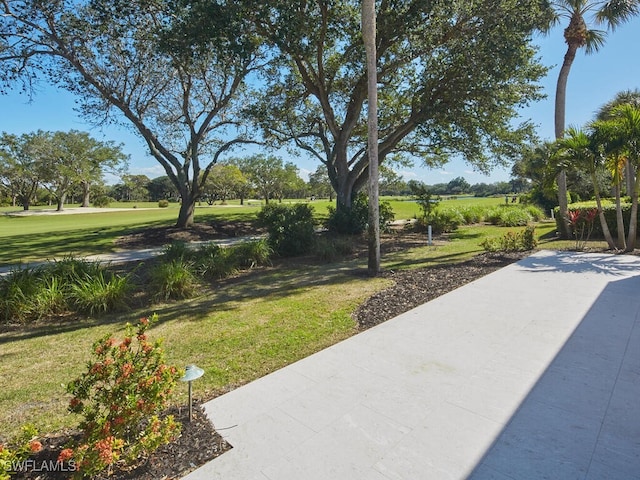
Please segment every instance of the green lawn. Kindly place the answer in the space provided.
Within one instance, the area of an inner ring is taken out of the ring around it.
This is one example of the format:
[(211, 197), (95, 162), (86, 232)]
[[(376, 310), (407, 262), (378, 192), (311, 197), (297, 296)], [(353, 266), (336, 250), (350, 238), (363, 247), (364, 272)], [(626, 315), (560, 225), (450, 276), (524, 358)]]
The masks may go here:
[[(90, 345), (107, 332), (121, 333), (126, 323), (155, 312), (161, 321), (149, 331), (154, 338), (163, 337), (169, 362), (178, 366), (195, 363), (205, 369), (206, 375), (195, 384), (196, 397), (205, 398), (217, 391), (248, 382), (352, 335), (357, 329), (350, 313), (369, 296), (389, 284), (389, 280), (366, 277), (366, 258), (323, 265), (297, 266), (291, 263), (254, 272), (239, 278), (202, 288), (199, 297), (187, 301), (156, 305), (147, 310), (68, 323), (51, 322), (45, 326), (0, 332), (0, 436), (15, 433), (24, 422), (34, 422), (42, 432), (50, 432), (78, 423), (65, 410), (68, 399), (63, 386), (80, 373), (89, 359)], [(0, 237), (4, 247), (0, 255), (1, 263), (12, 263), (19, 259), (42, 258), (69, 253), (94, 253), (113, 250), (112, 240), (120, 234), (149, 226), (174, 224), (176, 208), (91, 214), (29, 217), (0, 217)], [(433, 246), (428, 246), (426, 235), (423, 244), (409, 250), (394, 252), (383, 257), (383, 269), (412, 268), (463, 261), (482, 251), (480, 244), (487, 236), (500, 236), (511, 229), (493, 226), (474, 226), (461, 228)], [(197, 210), (196, 221), (206, 221), (218, 218), (248, 220), (255, 217), (258, 206), (239, 207), (202, 207)], [(546, 222), (537, 226), (542, 248), (572, 248), (572, 242), (553, 241), (554, 223)], [(394, 209), (409, 212), (415, 203), (394, 201)], [(182, 389), (172, 401), (185, 404), (186, 389)], [(315, 201), (318, 214), (329, 202)]]

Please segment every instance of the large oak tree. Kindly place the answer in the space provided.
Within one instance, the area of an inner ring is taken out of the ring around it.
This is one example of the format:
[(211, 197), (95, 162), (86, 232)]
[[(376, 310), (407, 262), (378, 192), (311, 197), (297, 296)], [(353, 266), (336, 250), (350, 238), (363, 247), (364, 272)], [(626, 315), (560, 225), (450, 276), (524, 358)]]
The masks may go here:
[[(546, 2), (535, 0), (464, 1), (438, 0), (381, 0), (377, 5), (376, 59), (378, 86), (378, 104), (379, 162), (391, 155), (418, 158), (428, 165), (442, 164), (454, 155), (461, 156), (478, 170), (486, 171), (511, 159), (533, 131), (529, 123), (515, 124), (518, 108), (540, 97), (536, 81), (547, 71), (537, 61), (535, 48), (530, 43), (532, 33), (548, 23), (551, 15)], [(367, 114), (367, 81), (366, 60), (360, 22), (360, 0), (321, 0), (305, 1), (275, 0), (268, 2), (247, 2), (247, 11), (277, 58), (265, 75), (270, 90), (251, 111), (269, 137), (282, 142), (291, 141), (324, 164), (337, 195), (338, 208), (349, 208), (355, 192), (363, 188), (368, 179)]]
[[(256, 53), (248, 24), (234, 12), (236, 2), (210, 2), (206, 9), (198, 10), (201, 2), (152, 0), (0, 0), (0, 78), (6, 86), (15, 86), (20, 81), (29, 89), (33, 80), (42, 77), (77, 94), (83, 114), (94, 123), (117, 122), (130, 126), (141, 135), (153, 156), (160, 164), (180, 194), (181, 204), (177, 226), (186, 228), (193, 223), (194, 209), (209, 171), (220, 155), (237, 144), (248, 141), (235, 114), (243, 102), (243, 81), (256, 65)], [(202, 25), (185, 20), (192, 11), (201, 11)]]

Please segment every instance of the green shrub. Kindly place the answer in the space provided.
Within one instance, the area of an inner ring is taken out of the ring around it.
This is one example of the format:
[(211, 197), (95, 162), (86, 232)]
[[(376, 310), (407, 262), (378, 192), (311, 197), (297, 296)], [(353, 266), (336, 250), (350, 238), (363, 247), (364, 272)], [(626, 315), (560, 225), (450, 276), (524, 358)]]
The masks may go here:
[(112, 198), (106, 195), (100, 195), (93, 198), (92, 203), (93, 207), (100, 208), (107, 208), (113, 200)]
[(163, 257), (167, 260), (187, 260), (192, 257), (192, 253), (188, 246), (186, 242), (180, 241), (174, 241), (165, 247), (163, 253)]
[(516, 232), (512, 231), (506, 232), (502, 237), (486, 239), (480, 244), (487, 252), (516, 252), (533, 250), (537, 245), (537, 241), (535, 237), (535, 227), (532, 225), (528, 225), (524, 230)]
[(261, 239), (259, 240), (255, 240), (242, 242), (230, 247), (232, 250), (235, 257), (240, 265), (245, 267), (252, 268), (256, 266), (268, 265), (273, 254), (273, 250), (266, 239)]
[(219, 247), (213, 243), (196, 253), (194, 261), (194, 269), (199, 276), (211, 279), (219, 279), (227, 277), (236, 273), (239, 268), (239, 261), (235, 254), (233, 247)]
[(143, 317), (135, 329), (128, 323), (123, 341), (117, 341), (109, 334), (93, 344), (93, 359), (89, 362), (87, 371), (67, 385), (67, 390), (72, 396), (68, 407), (71, 412), (82, 416), (80, 427), (83, 433), (81, 440), (62, 451), (58, 459), (65, 462), (73, 458), (82, 476), (96, 475), (107, 469), (107, 476), (114, 465), (125, 467), (135, 465), (179, 434), (180, 426), (171, 415), (160, 418), (180, 375), (176, 368), (165, 364), (164, 356), (160, 340), (152, 343), (148, 340), (146, 332), (150, 322)]
[(161, 208), (167, 208), (169, 205), (169, 201), (165, 199), (162, 199), (158, 201), (158, 207)]
[(349, 236), (325, 236), (317, 238), (314, 248), (314, 253), (322, 262), (330, 263), (355, 252), (355, 243), (353, 238)]
[(31, 304), (28, 312), (34, 317), (39, 319), (45, 317), (57, 314), (61, 314), (69, 309), (68, 300), (69, 295), (67, 292), (68, 289), (58, 276), (49, 276), (40, 279), (37, 291), (34, 292), (31, 298)]
[[(603, 200), (603, 212), (609, 229), (614, 239), (617, 235), (616, 207), (614, 203), (607, 200)], [(582, 215), (586, 215), (588, 211), (597, 207), (594, 200), (589, 202), (582, 202), (578, 204), (571, 204), (568, 208), (572, 211), (581, 211)], [(627, 235), (631, 216), (631, 203), (622, 203), (622, 211), (625, 229), (625, 236)], [(597, 217), (593, 224), (593, 231), (591, 237), (601, 239), (604, 237), (599, 219)], [(554, 210), (554, 215), (558, 231), (561, 231), (559, 226), (560, 216), (558, 206)], [(640, 208), (638, 214), (638, 223), (640, 226)], [(637, 234), (640, 236), (640, 229)]]
[(189, 298), (194, 295), (197, 289), (197, 280), (192, 271), (192, 264), (178, 258), (167, 262), (163, 262), (153, 268), (151, 274), (151, 286), (156, 298), (163, 300)]
[[(361, 234), (367, 229), (369, 213), (368, 197), (362, 192), (359, 192), (352, 201), (351, 209), (342, 208), (328, 207), (329, 215), (325, 226), (330, 231), (334, 233), (351, 235), (356, 234)], [(395, 218), (390, 202), (383, 201), (379, 203), (379, 214), (380, 232), (388, 231), (391, 223)]]
[(517, 205), (500, 205), (490, 209), (487, 214), (486, 221), (495, 225), (510, 227), (519, 226), (524, 226), (533, 221), (538, 221), (544, 217), (543, 212), (537, 207), (532, 205), (528, 205), (524, 207)]
[(83, 278), (78, 279), (77, 283), (71, 285), (71, 301), (78, 311), (92, 315), (114, 311), (123, 310), (128, 307), (128, 294), (131, 289), (131, 284), (128, 276), (113, 275), (105, 271), (101, 271), (94, 275), (88, 275)]
[(448, 233), (456, 230), (460, 225), (464, 224), (464, 218), (458, 210), (454, 208), (449, 208), (445, 209), (439, 207), (433, 210), (429, 223), (432, 227), (433, 233)]
[(42, 450), (42, 445), (38, 439), (38, 433), (36, 428), (32, 425), (23, 425), (20, 434), (14, 438), (9, 442), (5, 444), (0, 443), (0, 480), (9, 480), (11, 474), (16, 473), (15, 469), (20, 468), (22, 463), (32, 454)]
[(298, 203), (293, 205), (271, 204), (264, 206), (258, 214), (258, 222), (267, 229), (269, 244), (278, 255), (285, 256), (292, 256), (304, 254), (310, 251), (313, 246), (315, 234), (314, 230), (313, 207), (307, 204)]
[(35, 293), (40, 289), (41, 273), (42, 268), (25, 268), (12, 271), (9, 275), (0, 279), (0, 318), (5, 322), (13, 322), (24, 323), (33, 318), (33, 300)]

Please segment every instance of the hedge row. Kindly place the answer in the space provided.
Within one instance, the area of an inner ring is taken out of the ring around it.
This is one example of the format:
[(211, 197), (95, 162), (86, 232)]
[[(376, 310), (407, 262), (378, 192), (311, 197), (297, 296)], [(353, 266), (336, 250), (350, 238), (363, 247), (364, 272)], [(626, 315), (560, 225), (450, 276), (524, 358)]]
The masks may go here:
[[(607, 224), (612, 236), (615, 238), (617, 234), (616, 209), (615, 204), (608, 202), (603, 203), (603, 210)], [(583, 202), (576, 204), (569, 204), (569, 211), (581, 211), (583, 216), (590, 210), (597, 208), (595, 202)], [(631, 203), (623, 203), (622, 207), (625, 229), (625, 236), (628, 232), (631, 214)], [(599, 218), (600, 217), (596, 217), (593, 227), (592, 238), (604, 238)], [(554, 214), (558, 231), (560, 231), (560, 221), (561, 217), (559, 213), (559, 207), (555, 207)], [(638, 216), (638, 223), (640, 226), (640, 213)]]

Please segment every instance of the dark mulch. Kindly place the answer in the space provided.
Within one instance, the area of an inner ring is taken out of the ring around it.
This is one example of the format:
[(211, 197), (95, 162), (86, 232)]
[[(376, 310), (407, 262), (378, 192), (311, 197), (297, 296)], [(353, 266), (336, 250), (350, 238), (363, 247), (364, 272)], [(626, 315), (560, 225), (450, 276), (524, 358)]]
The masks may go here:
[[(156, 451), (143, 463), (136, 468), (127, 470), (115, 470), (111, 476), (98, 476), (93, 480), (125, 480), (138, 479), (142, 480), (173, 479), (179, 479), (191, 471), (232, 448), (216, 431), (203, 412), (202, 407), (194, 407), (192, 421), (188, 422), (188, 408), (173, 408), (166, 414), (173, 414), (182, 425), (180, 436), (170, 443)], [(43, 450), (29, 458), (31, 462), (27, 466), (29, 471), (10, 477), (17, 479), (44, 480), (60, 480), (70, 478), (69, 465), (52, 467), (47, 466), (56, 464), (59, 453), (70, 440), (77, 438), (77, 434), (67, 433), (41, 439)]]
[(396, 272), (392, 271), (383, 272), (381, 276), (393, 279), (394, 285), (374, 295), (358, 308), (354, 315), (361, 329), (366, 329), (381, 323), (457, 288), (528, 256), (530, 252), (497, 254), (484, 253), (462, 263), (400, 271)]
[[(483, 254), (463, 263), (410, 270), (383, 272), (383, 276), (393, 279), (394, 285), (370, 297), (354, 315), (361, 329), (369, 328), (525, 257), (528, 253), (503, 255)], [(117, 471), (110, 478), (118, 480), (133, 479), (170, 479), (179, 478), (231, 448), (215, 430), (200, 408), (194, 410), (195, 417), (192, 422), (188, 422), (186, 409), (172, 412), (183, 425), (180, 437), (151, 456), (143, 465), (132, 471)], [(251, 234), (248, 226), (238, 227), (228, 232), (229, 226), (221, 225), (202, 225), (187, 232), (170, 228), (154, 228), (122, 238), (118, 243), (125, 248), (137, 248), (161, 245), (177, 240), (187, 241), (208, 240), (225, 236)], [(383, 236), (382, 251), (389, 252), (424, 245), (424, 236), (403, 233)], [(65, 435), (45, 439), (43, 451), (33, 458), (37, 466), (41, 461), (56, 460), (59, 452), (71, 436)], [(32, 472), (14, 478), (23, 479), (58, 480), (69, 476), (60, 472), (53, 474)]]

